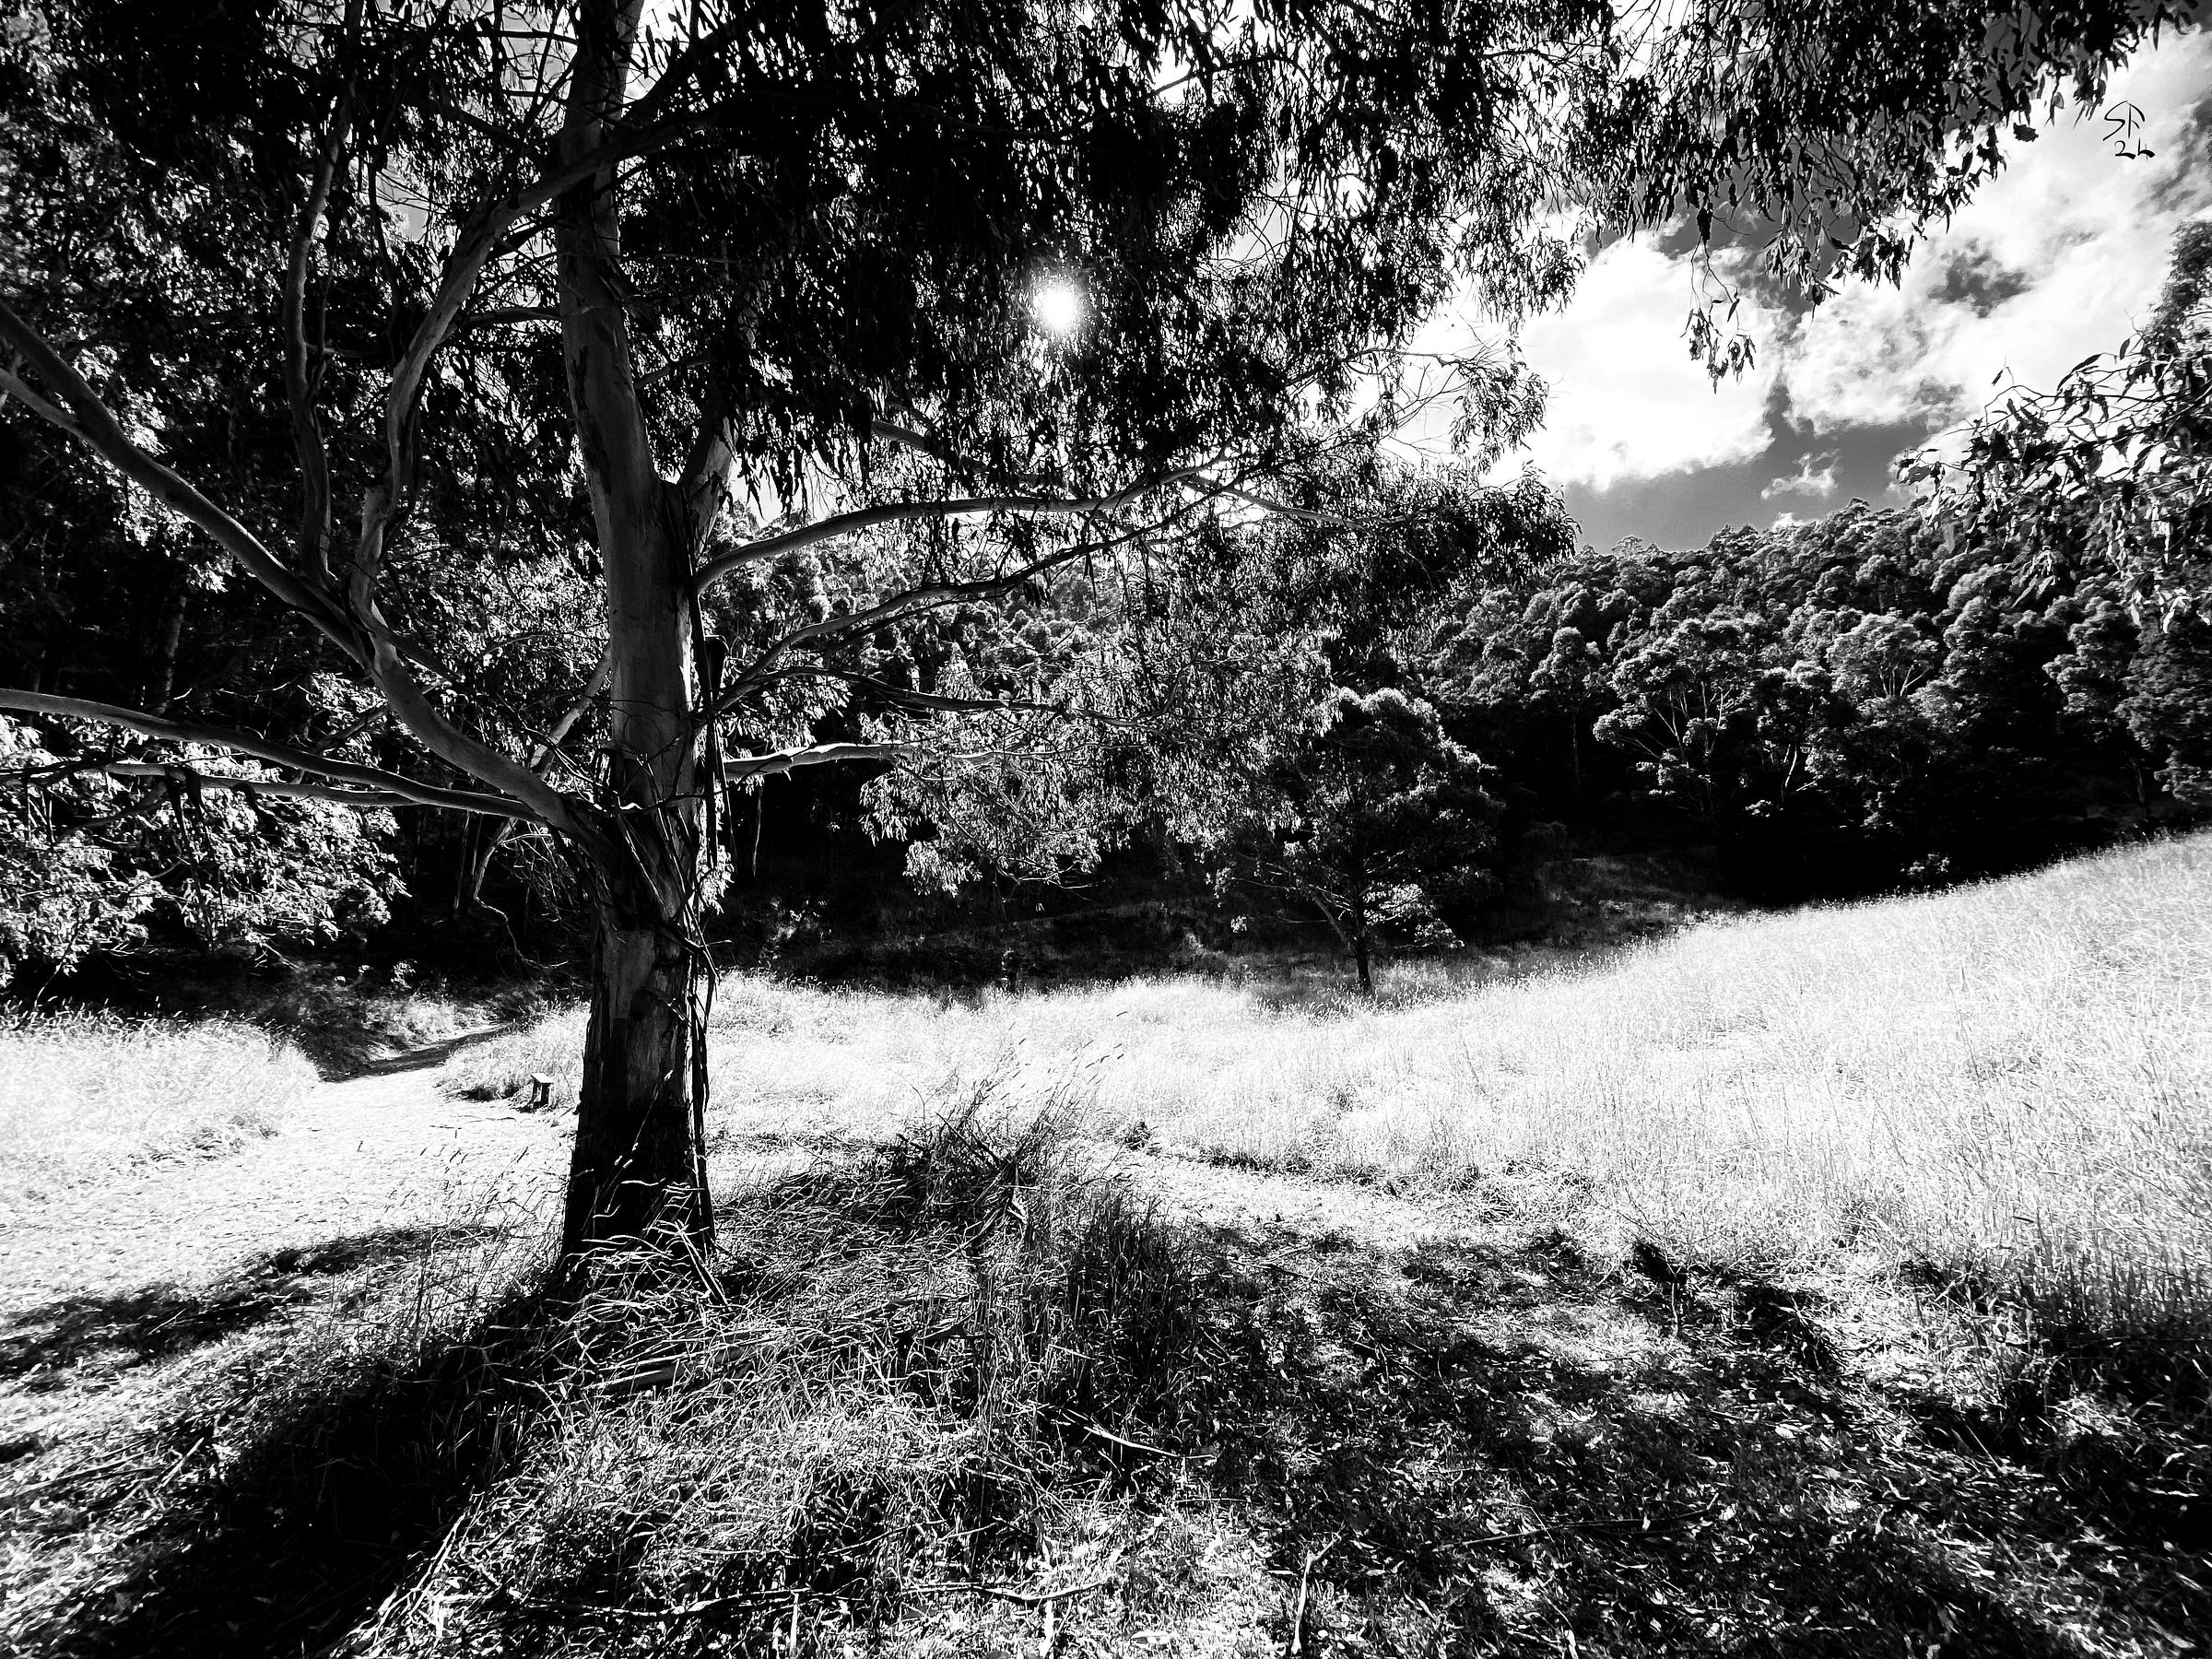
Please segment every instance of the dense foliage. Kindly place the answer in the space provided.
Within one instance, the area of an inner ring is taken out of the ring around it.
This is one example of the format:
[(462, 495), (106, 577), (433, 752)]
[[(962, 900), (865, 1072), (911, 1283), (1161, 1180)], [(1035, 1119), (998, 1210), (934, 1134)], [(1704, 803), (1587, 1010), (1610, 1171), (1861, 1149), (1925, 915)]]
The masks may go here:
[(1715, 843), (1735, 881), (1781, 895), (1851, 891), (1988, 873), (2212, 808), (2203, 771), (2212, 755), (2212, 633), (2195, 615), (2131, 609), (2124, 573), (2092, 566), (2039, 577), (2007, 543), (1960, 542), (1918, 512), (1856, 506), (1816, 524), (1724, 533), (1701, 550), (1671, 554), (1634, 543), (1568, 560), (1537, 588), (1495, 587), (1408, 654), (1403, 672), (1444, 711), (1452, 731), (1507, 773), (1525, 811), (1570, 821), (1603, 840), (1608, 818), (1658, 806), (1679, 830)]
[(2093, 568), (2119, 572), (2132, 600), (2171, 612), (2212, 610), (2212, 224), (2197, 222), (2177, 234), (2164, 290), (2144, 326), (2114, 350), (2087, 358), (2051, 388), (2012, 387), (1969, 431), (1961, 454), (1939, 445), (1909, 459), (1900, 471), (1924, 488), (1926, 503), (1944, 521), (1971, 534), (2010, 535), (2045, 571)]
[[(2083, 558), (2054, 571), (2024, 554), (2022, 540), (1974, 537), (1923, 512), (1855, 505), (1817, 524), (1723, 532), (1703, 548), (1670, 552), (1640, 542), (1569, 553), (1539, 510), (1438, 561), (1453, 583), (1394, 617), (1383, 599), (1347, 608), (1248, 607), (1273, 633), (1162, 630), (1146, 658), (1176, 718), (1147, 724), (1140, 760), (1109, 761), (1112, 738), (1071, 743), (1055, 769), (1018, 768), (996, 791), (968, 780), (875, 827), (922, 838), (909, 854), (949, 885), (988, 875), (1069, 880), (1131, 839), (1169, 852), (1165, 868), (1206, 874), (1231, 907), (1324, 919), (1356, 960), (1374, 944), (1480, 936), (1514, 924), (1488, 913), (1501, 888), (1559, 853), (1711, 849), (1728, 888), (1772, 901), (1865, 893), (1989, 875), (2212, 813), (2212, 628), (2196, 610), (2140, 606), (2126, 567)], [(877, 786), (914, 801), (912, 775)]]

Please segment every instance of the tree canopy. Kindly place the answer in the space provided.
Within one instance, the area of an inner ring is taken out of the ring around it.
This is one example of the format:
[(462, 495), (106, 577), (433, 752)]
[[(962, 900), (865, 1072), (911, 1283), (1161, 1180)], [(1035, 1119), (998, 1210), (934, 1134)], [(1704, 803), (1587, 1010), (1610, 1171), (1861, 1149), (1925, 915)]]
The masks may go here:
[(2121, 573), (2136, 599), (2174, 612), (2212, 608), (2212, 562), (2205, 552), (2212, 509), (2212, 226), (2199, 221), (2178, 232), (2162, 295), (2143, 327), (2113, 350), (2086, 358), (2051, 388), (2007, 387), (1969, 429), (1956, 455), (1938, 445), (1908, 459), (1901, 473), (1924, 488), (1924, 505), (1955, 531), (2010, 530), (2047, 576), (2087, 568)]

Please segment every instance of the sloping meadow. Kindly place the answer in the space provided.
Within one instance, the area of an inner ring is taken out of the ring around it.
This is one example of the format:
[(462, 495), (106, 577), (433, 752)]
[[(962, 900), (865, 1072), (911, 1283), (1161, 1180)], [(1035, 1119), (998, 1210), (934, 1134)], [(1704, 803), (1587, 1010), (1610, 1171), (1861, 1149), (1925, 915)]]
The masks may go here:
[[(729, 981), (716, 1000), (712, 1138), (723, 1237), (710, 1261), (603, 1264), (585, 1284), (549, 1282), (546, 1219), (465, 1218), (363, 1275), (324, 1321), (185, 1357), (162, 1412), (1, 1500), (17, 1529), (0, 1640), (52, 1654), (1115, 1653), (1747, 1652), (2173, 1654), (2212, 1617), (2212, 1587), (2198, 1575), (2212, 1449), (2206, 1397), (2205, 903), (2211, 843), (2159, 844), (1950, 895), (1704, 926), (1575, 972), (1487, 983), (1483, 968), (1402, 967), (1370, 1005), (1297, 978), (1137, 982), (1025, 996), (902, 996)], [(542, 1072), (572, 1088), (577, 1020), (569, 1015), (455, 1056), (446, 1086), (499, 1096)]]
[[(721, 986), (714, 1011), (713, 1133), (723, 1152), (880, 1141), (949, 1091), (982, 1083), (1006, 1104), (1046, 1101), (1094, 1136), (1235, 1164), (1447, 1191), (1485, 1183), (1537, 1207), (1596, 1253), (1615, 1258), (1640, 1239), (1683, 1261), (1741, 1270), (1851, 1258), (1935, 1274), (2095, 1326), (2155, 1332), (2212, 1319), (2212, 837), (2135, 848), (1942, 894), (1712, 923), (1578, 968), (1506, 981), (1481, 963), (1400, 965), (1371, 1005), (1331, 987), (1272, 978), (1153, 980), (1029, 994), (902, 995), (733, 979)], [(556, 1103), (571, 1102), (582, 1018), (573, 1012), (460, 1058), (447, 1086), (483, 1095), (515, 1094), (534, 1071), (557, 1077)]]

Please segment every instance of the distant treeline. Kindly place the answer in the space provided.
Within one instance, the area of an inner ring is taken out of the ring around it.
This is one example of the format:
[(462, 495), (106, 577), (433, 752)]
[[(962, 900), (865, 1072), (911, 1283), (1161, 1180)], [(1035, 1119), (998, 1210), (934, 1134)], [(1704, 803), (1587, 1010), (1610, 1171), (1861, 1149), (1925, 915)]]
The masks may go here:
[(1382, 668), (1437, 706), (1450, 733), (1498, 770), (1512, 819), (1564, 824), (1586, 849), (1680, 837), (1716, 846), (1724, 880), (1757, 897), (1783, 899), (1861, 892), (1987, 875), (2212, 811), (2212, 629), (2195, 613), (2132, 610), (2118, 582), (2088, 561), (2030, 560), (2011, 547), (1954, 546), (1918, 512), (1854, 505), (1816, 524), (1724, 532), (1696, 552), (1668, 552), (1631, 540), (1605, 554), (1587, 548), (1531, 583), (1498, 586)]
[[(1724, 890), (1766, 903), (1853, 896), (1985, 877), (2212, 815), (2212, 629), (2195, 613), (2132, 605), (2120, 579), (2092, 558), (2032, 558), (2016, 545), (1964, 544), (1916, 512), (1856, 504), (1818, 523), (1723, 532), (1703, 548), (1676, 552), (1631, 540), (1606, 553), (1587, 547), (1535, 573), (1462, 595), (1437, 621), (1332, 650), (1331, 677), (1358, 693), (1392, 689), (1433, 707), (1449, 739), (1479, 756), (1499, 811), (1488, 913), (1448, 908), (1453, 924), (1486, 941), (1544, 927), (1533, 874), (1562, 856), (1697, 851)], [(1293, 922), (1311, 908), (1239, 890), (1201, 850), (1141, 836), (1067, 889), (998, 880), (954, 896), (907, 895), (858, 829), (853, 780), (820, 777), (768, 797), (761, 879), (733, 893), (733, 918), (782, 916), (797, 945), (1006, 924), (1150, 898), (1199, 924), (1271, 908)]]

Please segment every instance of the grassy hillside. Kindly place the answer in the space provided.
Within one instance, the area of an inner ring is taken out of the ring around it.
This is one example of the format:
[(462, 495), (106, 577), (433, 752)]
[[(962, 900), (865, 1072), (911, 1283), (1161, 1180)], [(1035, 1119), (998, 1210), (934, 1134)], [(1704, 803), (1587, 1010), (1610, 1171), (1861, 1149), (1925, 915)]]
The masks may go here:
[[(1087, 1128), (1226, 1161), (1448, 1189), (1489, 1180), (1611, 1257), (1641, 1237), (1681, 1260), (1741, 1270), (1864, 1255), (2024, 1295), (2066, 1316), (2128, 1329), (2212, 1319), (2212, 836), (2107, 853), (2030, 875), (1928, 896), (1712, 922), (1590, 963), (1512, 977), (1489, 962), (1399, 965), (1369, 1006), (1332, 981), (1168, 979), (1038, 994), (923, 998), (732, 980), (715, 1004), (714, 1123), (731, 1145), (789, 1137), (877, 1139), (938, 1096), (984, 1083), (1002, 1102), (1080, 1100)], [(544, 1070), (571, 1100), (582, 1015), (573, 1012), (455, 1062), (453, 1087), (500, 1094)]]
[[(0, 1474), (0, 1648), (58, 1655), (842, 1655), (1525, 1656), (1782, 1655), (2179, 1659), (2212, 1627), (2212, 1358), (2206, 1283), (2207, 841), (2155, 846), (1939, 897), (1712, 924), (1577, 969), (1403, 966), (1370, 1005), (1313, 976), (1146, 982), (1031, 996), (904, 997), (729, 981), (715, 1012), (717, 1253), (682, 1272), (607, 1270), (580, 1295), (547, 1285), (543, 1235), (463, 1214), (331, 1280), (328, 1312), (180, 1355), (157, 1410)], [(536, 1070), (573, 1080), (572, 1014), (464, 1053), (444, 1087), (495, 1097)], [(105, 1388), (57, 1334), (0, 1339), (0, 1392)], [(269, 1292), (253, 1276), (159, 1300), (164, 1344)]]

